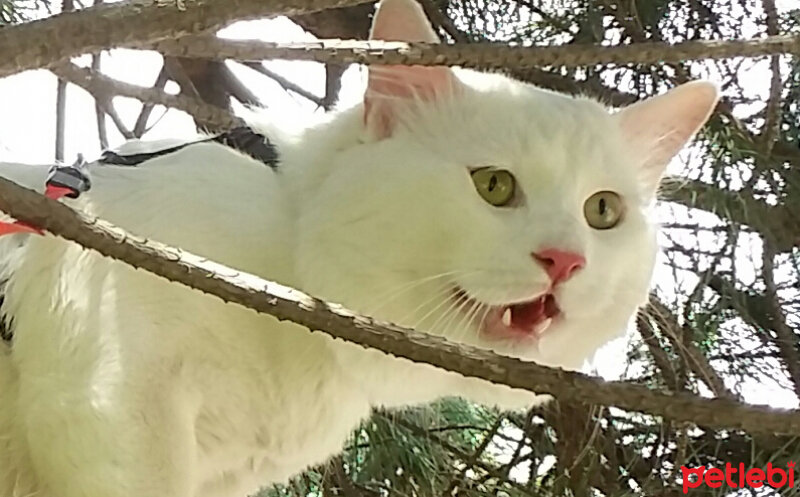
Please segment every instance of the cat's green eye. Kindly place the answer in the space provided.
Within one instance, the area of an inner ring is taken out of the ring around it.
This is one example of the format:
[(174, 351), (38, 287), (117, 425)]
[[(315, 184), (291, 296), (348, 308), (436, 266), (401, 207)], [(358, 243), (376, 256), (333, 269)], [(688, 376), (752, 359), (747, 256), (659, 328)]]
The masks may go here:
[(471, 176), (476, 189), (482, 198), (491, 205), (498, 207), (506, 206), (513, 200), (516, 188), (514, 175), (506, 170), (496, 169), (487, 167), (475, 170), (471, 172)]
[(587, 199), (584, 205), (584, 215), (588, 224), (594, 229), (603, 230), (614, 228), (622, 219), (624, 212), (624, 206), (622, 198), (616, 193), (611, 191), (601, 191), (594, 194)]

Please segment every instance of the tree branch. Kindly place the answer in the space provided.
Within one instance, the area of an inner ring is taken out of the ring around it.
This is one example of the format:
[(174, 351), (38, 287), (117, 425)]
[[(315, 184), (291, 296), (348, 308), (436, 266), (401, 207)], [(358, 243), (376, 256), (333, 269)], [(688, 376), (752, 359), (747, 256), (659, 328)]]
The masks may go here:
[(271, 70), (267, 68), (260, 62), (245, 62), (243, 65), (273, 80), (281, 86), (286, 92), (292, 92), (309, 100), (319, 106), (323, 104), (322, 99), (312, 93)]
[(679, 203), (688, 207), (701, 209), (713, 213), (737, 223), (747, 225), (757, 231), (779, 251), (784, 252), (800, 245), (800, 218), (788, 207), (784, 205), (773, 206), (757, 199), (704, 182), (677, 177), (669, 177), (662, 182), (659, 196), (662, 200)]
[(325, 65), (326, 80), (325, 81), (325, 93), (320, 102), (320, 106), (327, 111), (332, 110), (338, 101), (341, 88), (342, 77), (347, 67), (346, 65), (330, 63)]
[(753, 57), (783, 53), (794, 53), (800, 51), (800, 36), (776, 36), (761, 39), (722, 41), (693, 41), (670, 45), (663, 43), (640, 43), (614, 46), (578, 45), (524, 47), (501, 44), (483, 43), (451, 45), (403, 42), (338, 40), (322, 40), (311, 42), (273, 43), (273, 42), (226, 40), (213, 37), (198, 37), (165, 40), (152, 44), (153, 49), (172, 56), (185, 56), (256, 61), (267, 59), (282, 59), (346, 63), (405, 65), (451, 65), (483, 69), (525, 68), (547, 66), (576, 66), (606, 64), (638, 64), (676, 62), (693, 59), (740, 57)]
[[(781, 103), (783, 83), (781, 75), (780, 62), (780, 57), (777, 55), (772, 55), (770, 62), (771, 77), (770, 90), (770, 96), (767, 102), (766, 113), (766, 117), (760, 136), (762, 144), (765, 149), (766, 155), (770, 155), (773, 147), (780, 134), (781, 108)], [(779, 29), (778, 14), (774, 0), (762, 0), (762, 6), (765, 12), (767, 34), (771, 36), (778, 35)]]
[(57, 162), (64, 162), (66, 116), (66, 86), (67, 82), (61, 78), (57, 78), (56, 96), (55, 143), (54, 156)]
[(0, 66), (0, 77), (26, 70), (50, 66), (68, 58), (115, 47), (141, 48), (148, 43), (216, 30), (233, 21), (284, 15), (309, 13), (329, 8), (359, 4), (368, 0), (130, 0), (125, 2), (99, 5), (33, 22), (17, 25), (5, 26), (0, 32), (0, 52), (3, 56)]
[[(95, 98), (95, 110), (97, 131), (101, 149), (104, 150), (108, 149), (109, 145), (108, 136), (105, 117), (106, 113), (96, 95)], [(102, 57), (102, 53), (92, 54), (91, 70), (100, 73)]]
[(735, 398), (735, 394), (727, 388), (722, 378), (710, 364), (705, 354), (698, 348), (678, 322), (677, 318), (670, 309), (655, 294), (651, 294), (647, 309), (651, 316), (657, 319), (664, 333), (670, 341), (675, 351), (684, 358), (685, 362), (698, 378), (703, 381), (717, 397)]
[(241, 123), (239, 119), (222, 109), (204, 103), (192, 98), (179, 95), (171, 95), (156, 89), (142, 87), (118, 81), (103, 75), (70, 63), (53, 67), (52, 71), (61, 77), (95, 95), (99, 94), (124, 96), (181, 110), (188, 113), (202, 122), (212, 122), (223, 128), (235, 127)]
[[(405, 420), (400, 417), (392, 417), (384, 413), (377, 414), (407, 430), (416, 436), (429, 439), (460, 459), (474, 467), (480, 468), (499, 480), (509, 484), (524, 495), (528, 495), (532, 497), (536, 495), (518, 483), (506, 477), (500, 468), (495, 467), (482, 461), (478, 458), (473, 459), (473, 454), (468, 453), (438, 436), (432, 434), (423, 428)], [(488, 435), (490, 443), (492, 433)], [(466, 469), (470, 469), (468, 465)]]
[(655, 392), (645, 386), (620, 382), (606, 382), (580, 373), (551, 368), (471, 347), (455, 344), (441, 338), (387, 324), (379, 324), (369, 318), (357, 315), (338, 306), (321, 301), (296, 290), (231, 269), (181, 250), (131, 235), (109, 223), (87, 215), (0, 177), (0, 209), (17, 219), (131, 265), (222, 299), (277, 318), (294, 322), (313, 330), (402, 358), (431, 365), (492, 382), (543, 394), (551, 394), (563, 400), (614, 406), (624, 409), (642, 411), (678, 421), (689, 421), (701, 426), (737, 428), (756, 433), (773, 433), (800, 434), (800, 411), (748, 405), (725, 399), (706, 399), (690, 395)]
[(775, 251), (766, 243), (763, 249), (763, 257), (762, 276), (764, 280), (766, 289), (765, 296), (768, 300), (772, 313), (772, 328), (776, 335), (774, 342), (780, 352), (785, 367), (792, 382), (794, 392), (800, 400), (800, 354), (798, 350), (798, 335), (788, 324), (777, 289), (774, 276), (775, 269), (774, 265)]
[[(155, 105), (151, 102), (143, 102), (143, 106), (138, 116), (133, 129), (133, 133), (136, 138), (141, 138), (147, 130), (147, 126), (150, 116)], [(163, 92), (169, 79), (168, 71), (165, 62), (158, 75), (152, 89)]]
[[(56, 162), (64, 162), (65, 144), (66, 110), (66, 97), (67, 99), (66, 88), (67, 82), (60, 78), (57, 80), (56, 97), (56, 118), (55, 149), (54, 153)], [(62, 12), (71, 12), (74, 8), (73, 0), (62, 0)]]

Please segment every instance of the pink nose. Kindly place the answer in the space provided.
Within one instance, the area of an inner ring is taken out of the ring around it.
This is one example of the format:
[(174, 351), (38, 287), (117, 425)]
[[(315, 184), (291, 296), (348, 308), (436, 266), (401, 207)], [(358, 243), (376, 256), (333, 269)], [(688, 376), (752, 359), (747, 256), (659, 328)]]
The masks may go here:
[(551, 279), (553, 286), (569, 279), (574, 272), (584, 267), (586, 262), (583, 256), (574, 252), (564, 251), (556, 249), (546, 249), (532, 254), (532, 256), (547, 273)]

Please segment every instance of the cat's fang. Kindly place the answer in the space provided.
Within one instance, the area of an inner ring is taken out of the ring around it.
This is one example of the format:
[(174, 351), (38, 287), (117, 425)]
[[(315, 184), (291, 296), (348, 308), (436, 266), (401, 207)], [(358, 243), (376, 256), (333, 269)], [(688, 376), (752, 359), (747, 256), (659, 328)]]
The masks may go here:
[(543, 321), (542, 322), (537, 324), (534, 329), (534, 335), (538, 336), (539, 335), (543, 334), (550, 326), (553, 320), (553, 318), (548, 318)]
[(507, 308), (504, 312), (502, 316), (502, 321), (503, 325), (507, 326), (511, 326), (512, 314), (511, 308)]

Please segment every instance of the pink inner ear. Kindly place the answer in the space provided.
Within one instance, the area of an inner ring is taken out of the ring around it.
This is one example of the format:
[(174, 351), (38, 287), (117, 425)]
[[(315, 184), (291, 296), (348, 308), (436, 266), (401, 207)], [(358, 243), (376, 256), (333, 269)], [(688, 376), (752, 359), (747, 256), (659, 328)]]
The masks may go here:
[(385, 138), (391, 135), (396, 123), (397, 114), (401, 106), (413, 104), (414, 101), (431, 102), (443, 97), (452, 93), (454, 89), (454, 77), (449, 69), (438, 67), (406, 66), (375, 66), (370, 68), (368, 87), (364, 98), (365, 110), (365, 123), (378, 138)]
[[(364, 124), (376, 138), (385, 138), (391, 135), (395, 127), (401, 106), (407, 106), (416, 102), (430, 102), (452, 93), (455, 87), (455, 78), (451, 70), (445, 67), (401, 66), (382, 66), (374, 65), (369, 68), (368, 85), (364, 99), (365, 107)], [(375, 15), (370, 38), (381, 40), (438, 43), (439, 39), (429, 22), (421, 6), (414, 0), (382, 0)]]

